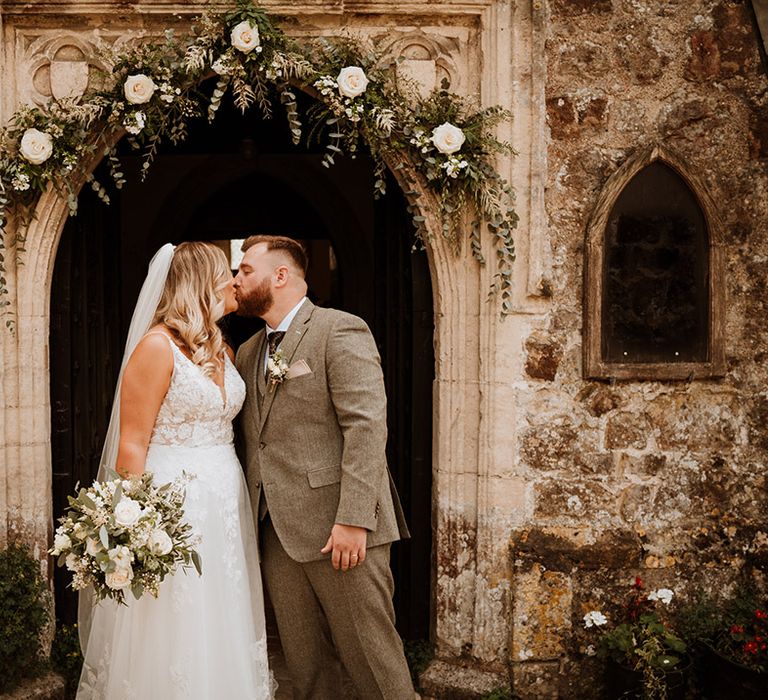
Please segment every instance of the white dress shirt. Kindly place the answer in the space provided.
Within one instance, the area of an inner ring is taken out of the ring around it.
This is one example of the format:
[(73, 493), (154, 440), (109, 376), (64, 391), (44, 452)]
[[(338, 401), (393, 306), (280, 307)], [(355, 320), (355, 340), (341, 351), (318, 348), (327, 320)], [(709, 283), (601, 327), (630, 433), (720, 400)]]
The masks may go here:
[[(291, 324), (304, 302), (306, 301), (307, 297), (305, 296), (297, 303), (289, 313), (285, 316), (276, 329), (271, 328), (267, 323), (266, 326), (266, 333), (268, 338), (269, 333), (281, 331), (283, 332), (287, 332)], [(265, 374), (267, 369), (268, 351), (266, 351), (264, 359), (264, 368)]]

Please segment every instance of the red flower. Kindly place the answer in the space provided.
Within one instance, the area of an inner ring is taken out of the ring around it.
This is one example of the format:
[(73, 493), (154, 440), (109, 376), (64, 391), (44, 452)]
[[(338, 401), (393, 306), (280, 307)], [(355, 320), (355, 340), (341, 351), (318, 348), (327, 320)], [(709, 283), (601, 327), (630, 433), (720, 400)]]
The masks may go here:
[(729, 631), (733, 634), (741, 634), (744, 632), (744, 628), (742, 626), (736, 625), (732, 625)]
[(637, 588), (643, 588), (644, 586), (642, 579), (639, 576), (635, 578), (635, 581), (634, 586)]
[(756, 611), (755, 609), (755, 614), (756, 618), (761, 620), (768, 619), (768, 613), (762, 610), (758, 609)]
[(750, 641), (744, 644), (744, 649), (745, 653), (753, 654), (757, 654), (758, 650), (758, 645), (754, 641)]

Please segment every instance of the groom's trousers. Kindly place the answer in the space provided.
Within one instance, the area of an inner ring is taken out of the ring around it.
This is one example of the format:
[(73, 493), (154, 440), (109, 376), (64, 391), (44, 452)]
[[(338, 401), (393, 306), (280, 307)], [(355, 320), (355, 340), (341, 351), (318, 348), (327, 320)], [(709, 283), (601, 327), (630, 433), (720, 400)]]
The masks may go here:
[(340, 659), (352, 681), (359, 699), (413, 700), (414, 692), (401, 641), (394, 624), (395, 617), (392, 600), (394, 585), (389, 563), (390, 544), (367, 549), (365, 562), (346, 572), (334, 570), (329, 557), (302, 564), (290, 558), (281, 545), (268, 515), (260, 524), (262, 531), (262, 567), (276, 615), (280, 637), (290, 675), (294, 685), (294, 699), (299, 700), (338, 700), (341, 696), (341, 678), (338, 665)]

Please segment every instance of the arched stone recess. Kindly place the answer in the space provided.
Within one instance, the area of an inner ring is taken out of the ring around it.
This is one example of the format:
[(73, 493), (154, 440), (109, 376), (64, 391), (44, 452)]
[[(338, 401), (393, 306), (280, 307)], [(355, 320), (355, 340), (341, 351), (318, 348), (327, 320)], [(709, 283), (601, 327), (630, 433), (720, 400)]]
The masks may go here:
[[(583, 355), (585, 377), (601, 379), (651, 380), (690, 379), (722, 376), (726, 371), (725, 348), (725, 279), (722, 223), (715, 203), (704, 180), (698, 175), (693, 164), (688, 163), (663, 144), (653, 144), (640, 149), (627, 159), (607, 180), (600, 194), (587, 227), (584, 272), (584, 332)], [(621, 194), (637, 175), (653, 163), (660, 163), (671, 169), (682, 181), (694, 197), (704, 217), (707, 240), (707, 295), (708, 311), (706, 360), (697, 362), (609, 363), (604, 359), (601, 346), (603, 318), (605, 235), (611, 213)]]

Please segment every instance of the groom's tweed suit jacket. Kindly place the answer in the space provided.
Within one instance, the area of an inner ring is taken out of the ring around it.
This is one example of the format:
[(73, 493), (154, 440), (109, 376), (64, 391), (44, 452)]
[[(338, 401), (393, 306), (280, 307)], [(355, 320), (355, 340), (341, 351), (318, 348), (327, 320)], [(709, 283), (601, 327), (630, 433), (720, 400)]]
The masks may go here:
[(307, 299), (301, 306), (280, 345), (284, 360), (290, 365), (304, 359), (312, 373), (288, 379), (272, 387), (265, 378), (264, 361), (267, 345), (264, 329), (240, 346), (235, 363), (246, 383), (247, 395), (239, 420), (239, 437), (256, 525), (262, 488), (276, 533), (289, 556), (299, 562), (319, 560), (334, 523), (364, 527), (368, 530), (367, 547), (384, 544), (409, 536), (402, 509), (386, 463), (386, 397), (378, 352), (368, 326), (359, 318), (338, 310), (316, 307)]

